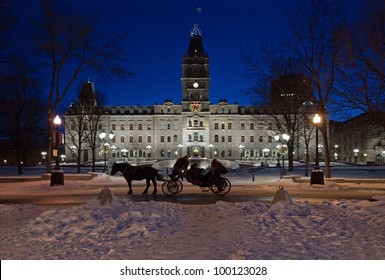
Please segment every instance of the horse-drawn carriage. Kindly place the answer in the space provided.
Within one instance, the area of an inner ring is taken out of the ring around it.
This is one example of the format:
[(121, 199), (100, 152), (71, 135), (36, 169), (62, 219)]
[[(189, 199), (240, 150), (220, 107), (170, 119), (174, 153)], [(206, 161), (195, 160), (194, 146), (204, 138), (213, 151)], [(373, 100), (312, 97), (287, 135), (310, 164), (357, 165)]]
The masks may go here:
[(172, 196), (180, 192), (183, 188), (182, 179), (184, 178), (189, 182), (200, 187), (202, 191), (211, 191), (218, 195), (224, 196), (231, 190), (231, 184), (229, 180), (220, 175), (228, 173), (228, 169), (215, 159), (211, 163), (211, 167), (205, 170), (197, 167), (197, 164), (192, 164), (190, 168), (188, 168), (190, 164), (188, 157), (186, 156), (177, 160), (173, 167), (173, 169), (169, 179), (165, 179), (160, 175), (156, 169), (150, 166), (133, 166), (127, 163), (116, 163), (112, 166), (111, 175), (114, 176), (118, 172), (122, 173), (128, 184), (129, 190), (127, 195), (132, 195), (132, 180), (146, 180), (146, 187), (142, 194), (147, 194), (152, 181), (154, 188), (152, 195), (157, 193), (157, 180), (163, 181), (162, 190), (167, 196)]
[(165, 180), (162, 186), (163, 193), (169, 196), (172, 196), (182, 191), (183, 187), (182, 181), (184, 177), (188, 182), (189, 182), (200, 187), (202, 191), (206, 192), (210, 190), (216, 194), (221, 196), (225, 195), (229, 192), (231, 188), (231, 184), (229, 180), (221, 176), (222, 174), (226, 174), (229, 170), (221, 164), (218, 160), (214, 159), (211, 163), (210, 167), (206, 169), (199, 168), (196, 163), (192, 164), (189, 169), (188, 167), (190, 163), (187, 156), (185, 156), (177, 160), (173, 167), (173, 169), (169, 179)]

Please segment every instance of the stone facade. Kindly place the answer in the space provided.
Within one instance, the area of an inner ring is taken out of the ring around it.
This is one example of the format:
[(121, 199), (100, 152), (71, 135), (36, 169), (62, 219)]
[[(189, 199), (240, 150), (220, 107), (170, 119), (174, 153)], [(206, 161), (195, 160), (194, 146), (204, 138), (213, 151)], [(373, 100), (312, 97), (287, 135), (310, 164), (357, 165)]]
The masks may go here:
[(385, 134), (382, 127), (372, 123), (366, 113), (342, 122), (331, 122), (330, 127), (330, 147), (332, 152), (331, 156), (335, 161), (339, 161), (357, 164), (377, 164), (381, 165), (385, 164)]
[[(201, 32), (197, 24), (190, 33), (190, 42), (188, 50), (182, 60), (182, 102), (178, 105), (167, 99), (163, 104), (148, 106), (110, 106), (106, 107), (98, 125), (98, 131), (113, 132), (114, 137), (109, 143), (108, 158), (114, 158), (118, 160), (157, 160), (176, 159), (183, 155), (234, 160), (246, 160), (258, 162), (269, 160), (273, 161), (277, 160), (277, 147), (279, 143), (274, 137), (279, 133), (273, 116), (269, 113), (267, 108), (260, 106), (242, 106), (238, 104), (229, 104), (226, 100), (222, 100), (217, 104), (210, 103), (210, 86), (209, 57), (203, 48)], [(294, 159), (302, 161), (305, 157), (305, 146), (301, 137), (295, 136)], [(66, 129), (66, 158), (71, 159), (72, 153), (68, 129)], [(91, 149), (84, 149), (81, 162), (90, 160)], [(313, 139), (309, 147), (310, 151), (315, 151)], [(103, 152), (98, 151), (101, 160), (104, 156)], [(70, 118), (71, 114), (67, 113), (65, 118)], [(90, 93), (83, 95), (88, 98)], [(99, 138), (101, 147), (103, 142)], [(87, 89), (94, 88), (88, 85)]]

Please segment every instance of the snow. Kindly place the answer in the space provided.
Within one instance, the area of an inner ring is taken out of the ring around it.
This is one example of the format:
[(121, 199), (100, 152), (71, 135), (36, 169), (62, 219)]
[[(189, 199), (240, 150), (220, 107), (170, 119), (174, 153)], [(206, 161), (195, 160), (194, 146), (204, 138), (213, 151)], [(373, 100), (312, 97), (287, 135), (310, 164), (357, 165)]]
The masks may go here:
[[(66, 181), (65, 186), (49, 187), (49, 183), (40, 181), (25, 183), (0, 184), (0, 196), (17, 195), (24, 191), (50, 197), (63, 193), (87, 194), (91, 190), (86, 203), (78, 205), (65, 205), (0, 204), (0, 259), (5, 260), (77, 259), (92, 260), (252, 260), (355, 260), (385, 260), (385, 196), (377, 195), (370, 200), (318, 200), (294, 199), (290, 197), (290, 193), (306, 188), (310, 191), (317, 191), (321, 188), (332, 190), (343, 190), (356, 187), (352, 185), (340, 185), (330, 182), (323, 186), (312, 186), (294, 183), (290, 180), (276, 180), (273, 187), (271, 179), (251, 184), (249, 177), (244, 178), (239, 174), (230, 180), (240, 185), (243, 191), (250, 192), (271, 188), (277, 189), (276, 184), (284, 185), (287, 199), (272, 204), (272, 199), (268, 201), (251, 200), (238, 202), (219, 200), (211, 204), (184, 204), (152, 199), (150, 194), (146, 200), (137, 201), (126, 195), (121, 195), (115, 185), (122, 184), (123, 178), (101, 175), (89, 181)], [(101, 190), (103, 185), (110, 185), (113, 195), (113, 201), (102, 205), (95, 194)], [(141, 182), (137, 182), (134, 191), (138, 197), (142, 189)]]

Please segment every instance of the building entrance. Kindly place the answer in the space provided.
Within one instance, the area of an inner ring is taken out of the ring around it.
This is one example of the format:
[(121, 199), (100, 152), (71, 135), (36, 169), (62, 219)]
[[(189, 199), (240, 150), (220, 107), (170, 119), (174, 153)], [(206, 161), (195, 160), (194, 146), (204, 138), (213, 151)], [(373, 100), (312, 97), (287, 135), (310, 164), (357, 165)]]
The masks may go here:
[(205, 156), (204, 148), (200, 146), (189, 146), (187, 150), (187, 153), (188, 157), (200, 157), (204, 158)]

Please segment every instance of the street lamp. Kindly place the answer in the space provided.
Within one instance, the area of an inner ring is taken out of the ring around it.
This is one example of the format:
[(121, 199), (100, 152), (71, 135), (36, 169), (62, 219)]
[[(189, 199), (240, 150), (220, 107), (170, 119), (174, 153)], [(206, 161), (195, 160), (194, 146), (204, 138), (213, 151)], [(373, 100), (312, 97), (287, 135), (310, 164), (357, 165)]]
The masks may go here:
[(212, 149), (214, 146), (214, 145), (210, 143), (208, 146), (210, 151), (210, 159), (212, 159)]
[(116, 152), (116, 146), (114, 145), (111, 146), (112, 152), (112, 157), (115, 158)]
[(178, 144), (179, 152), (179, 156), (181, 159), (182, 153), (183, 144)]
[[(289, 153), (288, 152), (288, 147), (286, 144), (282, 144), (277, 146), (278, 152), (281, 156), (282, 154), (282, 167), (280, 172), (280, 176), (281, 180), (286, 174), (285, 165), (285, 154)], [(291, 136), (285, 133), (281, 135), (276, 135), (275, 138), (278, 142), (282, 137), (282, 142), (285, 143), (286, 143), (289, 141), (290, 137)], [(277, 166), (280, 166), (279, 162), (278, 160)]]
[(111, 130), (109, 134), (109, 136), (110, 142), (115, 136), (112, 130)]
[(334, 158), (336, 162), (338, 159), (338, 153), (334, 153)]
[(270, 149), (266, 148), (263, 149), (263, 153), (265, 160), (265, 165), (267, 168), (267, 160), (268, 154), (270, 151)]
[(75, 155), (76, 147), (77, 146), (73, 145), (69, 148), (71, 149), (72, 157), (72, 161), (75, 162)]
[[(110, 147), (109, 143), (107, 143), (105, 139), (107, 135), (105, 131), (103, 129), (102, 131), (99, 135), (99, 138), (104, 142), (102, 146), (102, 151), (104, 154), (104, 168), (103, 172), (106, 172), (107, 170), (107, 154), (110, 149)], [(112, 131), (109, 134), (109, 138), (111, 141), (114, 137), (115, 136)]]
[(324, 184), (324, 180), (323, 171), (320, 167), (319, 164), (319, 159), (318, 154), (319, 150), (318, 139), (318, 129), (319, 125), (321, 122), (321, 118), (318, 114), (318, 113), (314, 115), (313, 122), (316, 128), (316, 137), (315, 142), (316, 140), (315, 147), (315, 164), (311, 174), (310, 183), (311, 184)]
[(61, 145), (60, 140), (61, 139), (60, 135), (59, 128), (61, 124), (61, 120), (59, 116), (57, 114), (53, 121), (54, 126), (56, 126), (55, 136), (54, 141), (55, 145), (53, 145), (54, 149), (53, 150), (53, 154), (55, 157), (55, 167), (51, 174), (51, 186), (58, 185), (64, 185), (64, 174), (62, 170), (60, 168), (59, 149)]
[(357, 148), (353, 150), (355, 158), (355, 163), (359, 162), (358, 161), (358, 157), (359, 149), (357, 149)]
[(123, 148), (122, 150), (121, 148), (121, 153), (123, 153), (124, 162), (125, 164), (125, 159), (127, 156), (127, 152), (129, 151), (125, 148)]
[[(279, 167), (280, 167), (280, 145), (277, 145), (277, 162), (276, 166)], [(275, 135), (274, 137), (276, 141), (279, 141), (280, 136), (279, 135)]]
[(146, 149), (147, 155), (148, 161), (150, 158), (152, 146), (151, 145), (147, 145), (146, 147), (147, 151)]
[(243, 153), (244, 145), (240, 144), (239, 146), (240, 152), (240, 159), (242, 160)]

